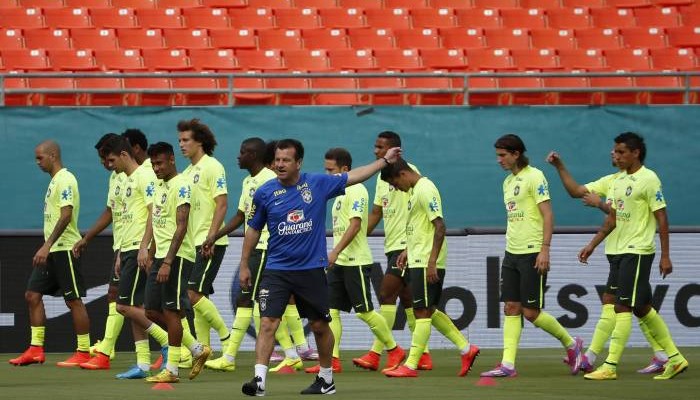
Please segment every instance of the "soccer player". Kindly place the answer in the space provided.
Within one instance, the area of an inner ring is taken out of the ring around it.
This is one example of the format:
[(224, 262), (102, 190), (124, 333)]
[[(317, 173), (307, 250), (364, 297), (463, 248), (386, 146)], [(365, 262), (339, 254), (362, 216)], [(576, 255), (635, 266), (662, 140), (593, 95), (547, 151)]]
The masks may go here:
[[(618, 230), (614, 230), (606, 237), (605, 253), (610, 265), (609, 273), (605, 291), (602, 297), (602, 307), (600, 319), (596, 325), (588, 350), (583, 354), (580, 370), (587, 373), (593, 371), (597, 355), (601, 353), (605, 344), (612, 333), (615, 323), (615, 312), (614, 307), (617, 291), (619, 270), (613, 268), (612, 261), (615, 257), (618, 250), (616, 247)], [(582, 198), (585, 205), (597, 208), (606, 213), (610, 213), (610, 206), (612, 202), (613, 184), (616, 178), (625, 173), (621, 170), (602, 177), (597, 180), (580, 186), (571, 175), (560, 156), (557, 152), (550, 152), (546, 160), (555, 167), (564, 186), (571, 197), (576, 198)], [(649, 365), (636, 372), (648, 374), (662, 372), (668, 358), (662, 347), (654, 338), (649, 329), (642, 319), (638, 319), (639, 326), (654, 352), (654, 356)], [(614, 151), (611, 152), (612, 166), (616, 167)], [(607, 200), (601, 201), (601, 196)]]
[(228, 245), (228, 237), (224, 235), (216, 241), (210, 252), (203, 251), (202, 245), (207, 239), (212, 238), (223, 226), (227, 208), (227, 189), (225, 171), (221, 163), (212, 156), (217, 142), (209, 127), (196, 119), (180, 121), (177, 126), (180, 150), (185, 157), (189, 159), (191, 163), (182, 173), (188, 179), (191, 189), (191, 205), (189, 225), (196, 249), (196, 258), (188, 283), (188, 294), (194, 313), (194, 325), (197, 338), (204, 344), (210, 344), (210, 331), (213, 327), (218, 333), (224, 349), (229, 337), (229, 332), (225, 323), (214, 303), (207, 296), (214, 293), (213, 285)]
[[(167, 334), (163, 329), (146, 318), (143, 307), (145, 283), (146, 278), (142, 269), (148, 259), (147, 247), (151, 237), (151, 229), (148, 220), (153, 199), (156, 177), (149, 162), (141, 165), (134, 159), (131, 145), (125, 137), (117, 136), (107, 140), (102, 147), (102, 153), (108, 163), (113, 166), (116, 172), (124, 174), (123, 185), (115, 190), (115, 207), (120, 213), (120, 277), (117, 302), (117, 312), (132, 320), (132, 332), (135, 343), (137, 363), (127, 371), (117, 375), (117, 379), (137, 379), (146, 377), (150, 366), (150, 351), (147, 332), (164, 348), (167, 347)], [(80, 365), (83, 369), (94, 370), (110, 368), (108, 355), (98, 351), (94, 357)], [(115, 345), (107, 341), (104, 344), (105, 350)]]
[(151, 146), (148, 151), (155, 174), (159, 180), (155, 188), (154, 199), (150, 220), (155, 244), (155, 259), (150, 265), (147, 279), (145, 301), (146, 314), (148, 318), (167, 328), (168, 336), (168, 351), (165, 368), (157, 375), (146, 378), (146, 382), (159, 383), (175, 383), (180, 381), (178, 367), (181, 356), (181, 345), (185, 344), (195, 357), (189, 376), (192, 380), (198, 375), (211, 351), (209, 347), (198, 342), (182, 325), (186, 322), (184, 310), (188, 300), (184, 283), (189, 275), (192, 264), (195, 258), (195, 251), (191, 236), (188, 232), (188, 222), (191, 192), (188, 181), (184, 176), (177, 173), (173, 148), (169, 143), (160, 142)]
[(80, 298), (86, 295), (79, 261), (71, 253), (72, 246), (81, 239), (77, 226), (80, 206), (80, 197), (77, 182), (74, 175), (62, 166), (60, 146), (52, 140), (46, 140), (35, 147), (35, 159), (38, 167), (51, 176), (44, 202), (44, 243), (35, 254), (32, 261), (32, 270), (25, 295), (29, 310), (29, 317), (31, 328), (31, 343), (29, 348), (19, 356), (10, 360), (9, 363), (18, 366), (45, 362), (44, 345), (46, 316), (43, 301), (43, 294), (54, 295), (59, 289), (71, 313), (77, 337), (77, 351), (66, 360), (56, 363), (60, 367), (75, 367), (89, 359), (89, 318), (84, 304)]
[[(340, 372), (342, 368), (340, 360), (340, 346), (342, 331), (340, 311), (348, 312), (354, 308), (358, 318), (368, 325), (373, 334), (388, 351), (388, 360), (385, 370), (396, 369), (405, 358), (405, 352), (396, 342), (384, 318), (373, 309), (370, 286), (370, 272), (373, 261), (367, 238), (367, 229), (369, 196), (366, 188), (361, 182), (345, 188), (345, 194), (336, 197), (332, 207), (333, 241), (334, 246), (328, 256), (327, 276), (330, 296), (329, 301), (331, 321), (330, 326), (335, 339), (332, 357), (333, 372)], [(327, 173), (338, 175), (352, 170), (352, 156), (345, 148), (332, 148), (326, 152), (324, 166)], [(318, 373), (320, 366), (305, 369), (309, 373)]]
[(507, 214), (506, 249), (501, 271), (501, 301), (505, 302), (504, 309), (505, 318), (503, 332), (504, 347), (502, 361), (494, 369), (481, 373), (483, 377), (516, 377), (515, 360), (522, 330), (522, 316), (560, 341), (567, 351), (567, 361), (571, 374), (577, 374), (580, 368), (583, 343), (581, 339), (571, 337), (564, 327), (551, 315), (544, 311), (544, 289), (550, 266), (550, 250), (553, 227), (553, 218), (547, 182), (541, 171), (529, 165), (525, 145), (518, 135), (508, 134), (499, 138), (495, 143), (497, 161), (502, 168), (510, 173), (503, 182), (503, 196)]
[(595, 248), (613, 229), (617, 232), (616, 253), (611, 262), (611, 267), (618, 270), (618, 285), (615, 309), (615, 324), (610, 343), (608, 355), (604, 364), (584, 377), (590, 380), (617, 380), (617, 366), (630, 334), (633, 313), (645, 323), (653, 336), (669, 356), (663, 373), (653, 379), (671, 379), (688, 368), (688, 362), (678, 350), (663, 319), (651, 305), (652, 293), (649, 278), (656, 249), (654, 237), (658, 223), (661, 252), (659, 271), (664, 279), (673, 269), (670, 257), (668, 225), (666, 206), (659, 179), (653, 171), (645, 167), (646, 145), (642, 136), (632, 132), (626, 132), (616, 136), (614, 151), (616, 164), (624, 173), (617, 177), (613, 184), (611, 209), (601, 229), (579, 253), (579, 260), (585, 264)]
[(274, 346), (274, 335), (289, 299), (293, 293), (301, 316), (308, 318), (318, 346), (320, 367), (316, 380), (301, 394), (335, 394), (331, 356), (334, 340), (329, 324), (328, 290), (325, 272), (328, 262), (326, 250), (325, 227), (326, 204), (329, 199), (344, 193), (345, 187), (364, 181), (385, 166), (396, 161), (400, 155), (400, 148), (389, 149), (385, 157), (370, 164), (339, 175), (314, 174), (300, 173), (305, 151), (300, 141), (285, 138), (277, 143), (275, 157), (275, 167), (277, 179), (269, 181), (258, 189), (253, 198), (252, 215), (245, 234), (240, 265), (240, 277), (241, 287), (251, 287), (250, 257), (260, 237), (263, 227), (267, 226), (270, 233), (268, 244), (267, 262), (258, 293), (261, 316), (261, 328), (256, 344), (256, 361), (253, 379), (242, 386), (242, 393), (252, 396), (264, 396), (269, 359)]
[[(400, 268), (396, 263), (397, 258), (406, 247), (406, 218), (408, 211), (408, 202), (410, 195), (393, 187), (378, 176), (376, 180), (375, 193), (372, 209), (369, 215), (367, 234), (371, 233), (382, 219), (384, 220), (384, 248), (387, 259), (387, 267), (381, 283), (379, 296), (380, 308), (379, 312), (385, 319), (389, 328), (393, 329), (397, 309), (396, 302), (398, 298), (405, 311), (409, 328), (412, 333), (415, 326), (415, 320), (409, 276), (406, 269)], [(359, 367), (371, 370), (378, 370), (383, 346), (381, 340), (375, 339), (370, 351), (360, 357), (352, 359), (353, 364)], [(375, 158), (380, 159), (385, 156), (387, 150), (392, 147), (401, 147), (401, 137), (393, 131), (384, 131), (379, 133), (374, 145)], [(418, 370), (432, 370), (432, 360), (426, 343), (425, 350), (418, 363)], [(414, 165), (409, 164), (414, 171), (420, 172)]]
[(387, 182), (397, 189), (411, 195), (407, 204), (406, 229), (406, 241), (405, 248), (396, 260), (398, 267), (409, 269), (411, 289), (413, 296), (413, 307), (416, 318), (416, 325), (412, 333), (412, 342), (408, 358), (405, 363), (397, 368), (383, 371), (387, 377), (417, 377), (418, 364), (430, 337), (432, 325), (458, 348), (461, 354), (461, 368), (458, 375), (463, 377), (468, 373), (480, 351), (476, 345), (470, 344), (448, 316), (436, 308), (440, 301), (444, 281), (447, 252), (447, 244), (445, 239), (446, 229), (442, 212), (442, 205), (440, 193), (432, 181), (416, 172), (405, 160), (401, 159), (395, 163), (384, 168), (381, 173), (381, 179)]

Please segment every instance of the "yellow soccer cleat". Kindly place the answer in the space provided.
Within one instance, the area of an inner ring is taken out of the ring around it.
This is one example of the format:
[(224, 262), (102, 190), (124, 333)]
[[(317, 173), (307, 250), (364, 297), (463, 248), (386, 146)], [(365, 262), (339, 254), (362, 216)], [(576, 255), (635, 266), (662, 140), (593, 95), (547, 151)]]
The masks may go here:
[(687, 360), (681, 356), (679, 361), (671, 360), (667, 362), (663, 373), (654, 377), (653, 379), (658, 380), (666, 380), (674, 378), (677, 375), (683, 372), (688, 368), (689, 364)]
[(224, 355), (216, 359), (205, 362), (205, 368), (225, 372), (230, 372), (235, 370), (236, 368), (235, 362), (229, 362)]
[(303, 368), (303, 361), (299, 358), (294, 359), (286, 358), (276, 366), (268, 370), (271, 372), (280, 373), (293, 373), (296, 371), (301, 371)]
[(168, 370), (164, 368), (161, 372), (154, 376), (148, 377), (144, 380), (149, 383), (179, 383), (179, 377)]
[(189, 375), (189, 379), (191, 380), (197, 377), (203, 368), (208, 358), (211, 353), (211, 348), (207, 345), (202, 345), (203, 349), (200, 355), (196, 357), (193, 356), (192, 368)]
[(584, 378), (588, 380), (616, 380), (617, 378), (616, 370), (605, 366), (602, 366), (592, 372), (585, 375), (584, 374)]

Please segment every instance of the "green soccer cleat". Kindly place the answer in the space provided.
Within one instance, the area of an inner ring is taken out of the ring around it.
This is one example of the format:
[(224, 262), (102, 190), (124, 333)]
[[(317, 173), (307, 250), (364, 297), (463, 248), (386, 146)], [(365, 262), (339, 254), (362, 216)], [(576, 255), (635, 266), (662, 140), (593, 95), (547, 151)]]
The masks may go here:
[(235, 362), (229, 362), (226, 358), (226, 356), (222, 356), (216, 359), (205, 362), (205, 368), (206, 368), (218, 371), (227, 372), (235, 371), (236, 367)]
[(588, 380), (616, 380), (617, 378), (616, 369), (605, 366), (602, 366), (592, 372), (585, 375), (584, 374), (584, 378)]
[(681, 356), (679, 361), (671, 360), (671, 359), (667, 362), (663, 373), (654, 377), (653, 379), (658, 380), (666, 380), (671, 379), (683, 372), (688, 368), (689, 364), (687, 360)]

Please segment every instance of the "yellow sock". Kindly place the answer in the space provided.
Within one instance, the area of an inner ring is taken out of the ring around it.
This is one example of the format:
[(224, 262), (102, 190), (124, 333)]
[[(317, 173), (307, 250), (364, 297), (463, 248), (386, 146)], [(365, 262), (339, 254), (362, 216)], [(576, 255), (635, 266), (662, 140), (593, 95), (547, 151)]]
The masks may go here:
[(600, 317), (596, 325), (592, 339), (588, 350), (596, 354), (596, 355), (601, 353), (605, 344), (610, 337), (615, 326), (615, 313), (613, 304), (603, 304)]
[(679, 354), (679, 352), (673, 340), (669, 330), (663, 318), (652, 308), (648, 314), (641, 318), (648, 328), (651, 334), (656, 340), (661, 347), (665, 351), (669, 358)]
[(183, 330), (182, 345), (190, 349), (197, 343), (197, 339), (195, 339), (191, 332), (190, 326), (187, 317), (183, 317), (181, 321), (182, 322)]
[(124, 320), (124, 316), (119, 313), (116, 308), (117, 304), (116, 302), (110, 302), (108, 306), (108, 315), (105, 326), (104, 336), (99, 345), (98, 351), (102, 352), (103, 354), (110, 355), (113, 353), (116, 342), (122, 328)]
[(178, 366), (180, 361), (181, 355), (181, 346), (169, 346), (168, 352), (168, 356), (166, 362), (166, 369), (175, 375), (178, 375), (179, 371), (178, 370)]
[[(380, 307), (379, 314), (385, 319), (387, 327), (391, 331), (395, 322), (397, 307), (396, 305), (386, 304), (382, 304)], [(384, 348), (384, 343), (375, 336), (371, 349), (375, 353), (381, 354)]]
[(339, 309), (330, 309), (329, 313), (332, 319), (332, 320), (329, 324), (331, 330), (334, 336), (334, 343), (332, 356), (340, 359), (340, 345), (342, 337), (342, 327), (340, 313)]
[(145, 340), (135, 341), (135, 349), (137, 360), (137, 364), (140, 367), (144, 365), (147, 366), (150, 364), (150, 350), (149, 343), (148, 339)]
[(647, 341), (655, 353), (658, 352), (663, 352), (664, 350), (663, 348), (654, 337), (646, 322), (644, 322), (644, 318), (638, 318), (638, 325), (641, 331), (645, 337)]
[(468, 346), (469, 342), (454, 324), (450, 318), (444, 313), (436, 309), (431, 318), (431, 323), (439, 332), (453, 343), (460, 350), (462, 350)]
[(609, 353), (605, 363), (610, 367), (615, 368), (619, 361), (629, 338), (632, 326), (632, 313), (630, 312), (616, 313), (616, 323), (610, 340)]
[(33, 346), (43, 346), (44, 344), (45, 332), (45, 326), (31, 326), (31, 340), (30, 344)]
[[(416, 320), (413, 308), (406, 308), (405, 311), (408, 326), (410, 331), (413, 332), (415, 328), (416, 322)], [(429, 345), (427, 342), (426, 344), (423, 351), (425, 353), (429, 353)]]
[(152, 323), (145, 331), (158, 342), (161, 347), (168, 346), (168, 335), (166, 331), (156, 324)]
[(502, 364), (510, 368), (514, 367), (522, 329), (522, 322), (521, 315), (514, 316), (505, 316), (503, 331), (503, 351)]
[(541, 309), (538, 317), (532, 322), (535, 326), (545, 331), (559, 340), (564, 347), (567, 348), (574, 344), (574, 339), (570, 336), (566, 330), (554, 317), (542, 310)]
[(248, 307), (238, 307), (233, 323), (233, 326), (230, 335), (230, 339), (226, 348), (223, 354), (233, 357), (235, 357), (249, 326), (253, 316), (253, 309)]
[(380, 341), (387, 350), (395, 348), (397, 344), (390, 330), (387, 325), (386, 321), (380, 314), (375, 311), (369, 311), (371, 312), (358, 313), (357, 317), (361, 320), (366, 323), (374, 335), (376, 339)]
[(206, 322), (206, 324), (217, 332), (221, 340), (224, 340), (228, 339), (229, 333), (228, 329), (224, 321), (214, 303), (206, 297), (202, 297), (193, 307), (195, 311), (195, 318), (200, 315)]
[(89, 352), (90, 344), (90, 338), (89, 333), (85, 334), (78, 334), (77, 337), (77, 350), (83, 352)]
[(428, 343), (431, 333), (431, 318), (420, 318), (416, 320), (416, 324), (412, 334), (411, 347), (408, 358), (405, 364), (408, 367), (415, 370), (417, 367), (418, 362), (423, 353), (426, 343)]
[(288, 304), (285, 310), (284, 317), (285, 321), (286, 320), (288, 328), (294, 343), (297, 346), (303, 345), (307, 343), (306, 337), (304, 331), (302, 321), (297, 308), (295, 304)]

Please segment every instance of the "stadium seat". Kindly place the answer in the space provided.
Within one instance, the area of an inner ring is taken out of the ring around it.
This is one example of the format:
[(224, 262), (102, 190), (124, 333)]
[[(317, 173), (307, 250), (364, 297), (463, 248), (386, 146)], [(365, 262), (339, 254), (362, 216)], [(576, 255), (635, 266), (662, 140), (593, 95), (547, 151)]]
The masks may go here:
[[(29, 96), (31, 105), (50, 106), (76, 106), (76, 95), (73, 93), (36, 93)], [(34, 89), (60, 89), (69, 90), (74, 89), (75, 83), (73, 78), (47, 78), (33, 77), (27, 79), (28, 87)]]
[(203, 6), (200, 0), (157, 0), (157, 8), (178, 8), (185, 9), (198, 8)]
[[(403, 88), (402, 78), (391, 76), (384, 76), (386, 77), (368, 78), (358, 78), (358, 84), (359, 88), (364, 89), (387, 90), (393, 90)], [(361, 93), (360, 98), (361, 102), (365, 104), (380, 105), (400, 105), (404, 104), (404, 95), (400, 93), (379, 92), (377, 93)]]
[(99, 70), (94, 58), (92, 50), (86, 50), (80, 49), (78, 50), (70, 49), (68, 50), (49, 50), (48, 52), (49, 62), (53, 69), (59, 71), (95, 71)]
[[(497, 83), (495, 78), (491, 77), (481, 77), (477, 76), (475, 77), (470, 77), (467, 83), (470, 91), (469, 95), (468, 99), (466, 99), (466, 103), (472, 106), (493, 106), (498, 105), (499, 94), (494, 92), (489, 92), (475, 93), (471, 91), (486, 90), (493, 90), (497, 89)], [(465, 100), (462, 95), (458, 95), (455, 100), (457, 104), (462, 104)], [(463, 88), (463, 83), (457, 83), (457, 80), (453, 80), (452, 87)]]
[(485, 42), (483, 29), (479, 28), (474, 28), (457, 27), (453, 28), (443, 28), (439, 30), (442, 46), (446, 48), (459, 48), (464, 49), (477, 48), (481, 48), (485, 47)]
[[(404, 84), (407, 89), (451, 89), (450, 79), (440, 75), (442, 71), (435, 71), (432, 77), (408, 77), (404, 79)], [(415, 105), (453, 105), (455, 100), (455, 95), (451, 93), (409, 93), (406, 97), (408, 104)]]
[(320, 18), (318, 12), (315, 8), (292, 8), (290, 9), (275, 9), (274, 13), (277, 27), (288, 29), (301, 29), (316, 28), (321, 26)]
[(378, 69), (375, 65), (371, 50), (345, 49), (341, 50), (333, 50), (329, 51), (329, 55), (331, 67), (338, 70), (367, 70)]
[(232, 8), (228, 10), (231, 27), (237, 28), (256, 29), (271, 29), (275, 27), (273, 14), (271, 9), (267, 8)]
[(559, 65), (556, 53), (553, 49), (513, 49), (511, 52), (512, 59), (517, 69), (522, 70), (535, 70), (544, 72), (561, 70), (562, 69)]
[[(510, 92), (506, 90), (499, 98), (499, 104), (504, 105), (543, 105), (547, 103), (547, 99), (546, 92), (542, 91), (534, 92)], [(499, 89), (540, 89), (543, 87), (542, 78), (533, 76), (534, 77), (506, 77), (498, 78), (498, 85)]]
[(281, 50), (302, 49), (302, 44), (301, 31), (297, 29), (275, 29), (271, 30), (263, 30), (258, 33), (258, 47), (262, 50)]
[(50, 68), (45, 49), (7, 49), (0, 51), (0, 56), (3, 60), (4, 68), (8, 70), (19, 70), (36, 71), (49, 70)]
[(518, 8), (518, 0), (473, 0), (473, 4), (475, 8), (481, 8), (479, 9), (490, 8), (504, 9), (511, 8)]
[(644, 91), (639, 93), (638, 100), (640, 104), (684, 104), (684, 93), (680, 90), (683, 86), (679, 77), (675, 76), (648, 76), (646, 77), (635, 77), (635, 83), (638, 88), (668, 89), (668, 91)]
[(70, 35), (73, 48), (80, 49), (86, 49), (101, 50), (114, 49), (118, 48), (118, 45), (116, 33), (114, 29), (99, 29), (89, 28), (87, 29), (70, 29)]
[(211, 46), (215, 48), (230, 49), (253, 49), (257, 48), (257, 43), (256, 38), (252, 29), (242, 28), (244, 29), (234, 28), (228, 29), (213, 29), (209, 31), (209, 35)]
[(169, 49), (144, 49), (142, 53), (144, 64), (149, 70), (156, 71), (184, 71), (193, 69), (189, 62), (189, 59), (185, 50), (181, 49)]
[(20, 29), (4, 28), (0, 28), (0, 51), (8, 49), (20, 49), (24, 48), (24, 44), (22, 32)]
[(588, 28), (586, 29), (576, 29), (574, 32), (578, 48), (583, 49), (599, 49), (603, 50), (610, 49), (617, 49), (622, 48), (622, 42), (617, 29), (609, 28)]
[(572, 49), (576, 47), (576, 44), (574, 38), (574, 31), (570, 29), (535, 29), (530, 32), (531, 44), (532, 48), (538, 49), (543, 48), (558, 49)]
[(247, 0), (201, 0), (203, 7), (224, 8), (244, 8), (248, 6)]
[(700, 26), (685, 26), (681, 27), (676, 27), (668, 28), (667, 31), (669, 45), (675, 47), (700, 47)]
[(284, 68), (282, 56), (279, 50), (236, 50), (235, 54), (241, 68), (249, 70), (283, 70)]
[[(275, 97), (273, 94), (265, 93), (235, 93), (233, 96), (236, 104), (241, 105), (266, 105), (273, 104)], [(264, 81), (257, 71), (248, 71), (248, 72), (245, 78), (238, 78), (234, 79), (233, 85), (235, 89), (260, 89), (264, 88)]]
[(230, 21), (226, 9), (222, 8), (191, 8), (189, 9), (184, 9), (183, 14), (186, 26), (191, 28), (208, 29), (226, 29), (230, 27)]
[(498, 9), (489, 9), (470, 8), (466, 9), (456, 9), (455, 11), (459, 26), (470, 28), (497, 28), (501, 26), (500, 14)]
[(112, 4), (110, 0), (64, 0), (65, 6), (71, 8), (86, 7), (91, 9), (96, 8), (111, 8)]
[(119, 47), (125, 49), (154, 49), (165, 48), (162, 31), (161, 29), (118, 29), (117, 32)]
[(431, 6), (438, 9), (441, 8), (463, 9), (472, 8), (473, 6), (471, 0), (431, 0)]
[(317, 9), (326, 8), (328, 9), (337, 7), (337, 3), (336, 0), (294, 0), (295, 7), (302, 8), (315, 8)]
[(393, 31), (391, 29), (370, 27), (371, 28), (361, 28), (349, 29), (348, 31), (351, 47), (357, 49), (365, 49), (369, 48), (374, 49), (389, 49), (395, 47), (393, 35)]
[(64, 4), (63, 0), (18, 0), (19, 6), (23, 8), (40, 8), (44, 9), (57, 8), (63, 8)]
[(700, 5), (696, 4), (692, 7), (683, 9), (680, 13), (680, 17), (684, 26), (700, 26)]
[(483, 70), (506, 71), (515, 69), (508, 49), (498, 49), (489, 48), (485, 49), (467, 49), (466, 52), (469, 69), (475, 71)]
[(486, 45), (491, 48), (525, 49), (530, 48), (529, 29), (513, 28), (498, 28), (492, 29), (490, 28), (485, 30)]
[(423, 49), (419, 51), (422, 60), (422, 64), (426, 67), (436, 70), (461, 71), (466, 70), (467, 66), (464, 50), (460, 48), (456, 48), (450, 49), (443, 48), (439, 49)]
[(134, 10), (129, 8), (100, 8), (96, 9), (90, 9), (90, 14), (92, 22), (95, 27), (108, 28), (134, 28), (139, 27)]
[(614, 50), (605, 50), (604, 54), (607, 66), (617, 70), (624, 69), (624, 70), (641, 71), (649, 70), (651, 67), (649, 52), (647, 49), (618, 49)]
[(135, 9), (138, 8), (142, 9), (151, 8), (156, 8), (156, 0), (111, 0), (112, 6), (118, 8), (131, 8)]
[(575, 7), (573, 8), (549, 9), (546, 11), (548, 24), (549, 28), (564, 29), (578, 29), (592, 27), (591, 20), (588, 8), (582, 7)]
[(663, 28), (649, 27), (634, 27), (632, 28), (623, 28), (619, 30), (625, 47), (630, 48), (637, 48), (644, 47), (652, 49), (653, 48), (667, 48), (665, 32)]
[(396, 8), (417, 9), (422, 9), (430, 7), (428, 0), (384, 0), (384, 8)]
[(41, 9), (37, 8), (17, 8), (15, 9), (5, 9), (0, 12), (0, 27), (8, 29), (10, 28), (21, 29), (36, 29), (45, 27)]
[(222, 72), (239, 70), (240, 68), (234, 55), (234, 51), (230, 49), (194, 49), (189, 52), (191, 66), (195, 69), (200, 71), (211, 70), (220, 71)]
[(661, 48), (657, 49), (650, 49), (651, 60), (653, 69), (656, 70), (675, 70), (688, 71), (695, 70), (697, 66), (697, 61), (692, 49), (686, 48)]
[(342, 8), (348, 8), (369, 9), (376, 9), (383, 8), (383, 0), (338, 0), (338, 5)]
[(592, 8), (590, 11), (593, 22), (593, 26), (600, 28), (613, 28), (632, 27), (636, 26), (636, 21), (633, 13), (631, 9), (606, 7), (607, 8)]
[(632, 78), (627, 76), (612, 76), (610, 77), (591, 77), (589, 80), (592, 88), (600, 88), (599, 92), (594, 93), (593, 98), (593, 103), (598, 104), (636, 104), (638, 95), (635, 91), (610, 91), (605, 89), (619, 89), (634, 88), (634, 82)]
[(564, 8), (592, 7), (604, 7), (605, 3), (605, 0), (561, 0), (563, 9)]
[(26, 48), (35, 49), (67, 49), (71, 48), (69, 29), (32, 29), (24, 31), (24, 40)]
[(4, 89), (5, 90), (4, 97), (4, 102), (5, 106), (24, 106), (29, 105), (29, 94), (19, 94), (7, 93), (6, 90), (20, 89), (24, 89), (28, 88), (28, 86), (26, 78), (15, 78), (8, 75), (3, 79)]
[[(206, 93), (188, 92), (186, 93), (176, 93), (173, 98), (173, 104), (181, 106), (200, 106), (223, 105), (227, 105), (227, 96), (222, 93)], [(203, 73), (200, 77), (176, 77), (172, 78), (171, 83), (173, 89), (198, 90), (213, 90), (220, 89), (219, 82), (217, 78), (207, 76)]]
[(562, 7), (559, 0), (520, 0), (520, 7), (528, 9), (532, 8), (545, 9), (553, 9)]
[(326, 49), (328, 50), (349, 48), (349, 41), (345, 29), (334, 29), (318, 29), (302, 30), (303, 47), (307, 49)]
[(561, 105), (588, 105), (593, 103), (593, 92), (578, 91), (575, 89), (587, 89), (591, 87), (588, 78), (571, 74), (570, 76), (562, 77), (543, 77), (543, 86), (546, 88), (566, 88), (566, 91), (556, 92), (547, 92), (547, 103)]
[(287, 8), (293, 8), (293, 0), (248, 0), (248, 7), (253, 8), (280, 8), (278, 9)]
[(546, 19), (543, 10), (535, 8), (526, 9), (524, 8), (516, 8), (514, 9), (502, 9), (500, 12), (502, 26), (506, 28), (525, 28), (529, 29), (538, 28), (544, 28), (546, 25)]
[(364, 11), (368, 25), (374, 28), (405, 29), (410, 28), (410, 16), (407, 9), (399, 8), (392, 9), (367, 9)]
[(131, 49), (120, 49), (116, 50), (95, 50), (95, 56), (97, 63), (101, 69), (127, 72), (142, 71), (146, 70), (139, 50)]
[(178, 8), (171, 8), (163, 9), (157, 8), (159, 9), (138, 9), (135, 11), (139, 25), (143, 28), (162, 28), (173, 29), (182, 28), (184, 25), (183, 18), (181, 14), (181, 10)]
[(5, 0), (7, 1), (0, 2), (0, 10), (16, 10), (22, 8), (17, 2), (17, 0)]
[(587, 70), (598, 71), (605, 68), (604, 59), (600, 50), (596, 49), (562, 49), (558, 51), (559, 63), (562, 67), (568, 70)]
[(284, 64), (286, 68), (292, 70), (312, 72), (327, 71), (330, 69), (330, 64), (326, 50), (289, 50), (283, 52)]
[(382, 50), (375, 50), (374, 55), (377, 66), (383, 69), (391, 70), (414, 71), (426, 69), (422, 65), (418, 50), (414, 49), (384, 49)]
[[(313, 96), (313, 104), (318, 105), (356, 105), (361, 103), (357, 93), (315, 93)], [(318, 89), (332, 89), (341, 90), (339, 89), (352, 90), (357, 89), (358, 86), (356, 78), (345, 78), (341, 77), (337, 78), (323, 78), (317, 77), (311, 79), (310, 84), (311, 88)]]
[(328, 9), (320, 9), (319, 12), (323, 26), (327, 28), (358, 28), (367, 26), (364, 16), (364, 9), (348, 8), (330, 8)]
[(400, 29), (394, 30), (395, 39), (396, 43), (396, 47), (405, 49), (410, 48), (423, 49), (440, 48), (440, 43), (437, 29), (425, 28), (421, 28), (419, 29)]
[(123, 105), (123, 82), (121, 78), (111, 78), (105, 77), (93, 78), (81, 77), (75, 79), (75, 87), (78, 89), (89, 89), (112, 90), (112, 93), (79, 93), (77, 97), (77, 104), (80, 106), (119, 106)]
[(410, 10), (411, 19), (413, 28), (447, 28), (456, 26), (457, 22), (456, 16), (452, 8), (428, 8), (424, 9), (414, 9)]
[(637, 8), (633, 10), (633, 12), (636, 18), (636, 25), (642, 27), (669, 27), (680, 26), (681, 18), (676, 8), (672, 7), (663, 7), (659, 8), (655, 7), (646, 7), (644, 8)]
[[(300, 74), (298, 78), (265, 78), (265, 87), (271, 89), (309, 89), (309, 82), (308, 78), (302, 78)], [(277, 105), (312, 105), (312, 94), (310, 93), (282, 93), (276, 94), (274, 104)]]
[(48, 9), (44, 10), (44, 17), (46, 25), (53, 28), (88, 28), (92, 27), (87, 8), (58, 8), (56, 9)]
[(123, 79), (124, 88), (126, 92), (124, 97), (126, 106), (170, 106), (173, 102), (173, 93), (146, 93), (130, 92), (129, 89), (142, 90), (148, 89), (151, 90), (167, 90), (172, 88), (170, 79), (164, 76), (162, 77), (129, 77)]
[(207, 48), (212, 47), (209, 41), (208, 33), (206, 29), (167, 29), (162, 33), (167, 47), (172, 48), (194, 49)]

